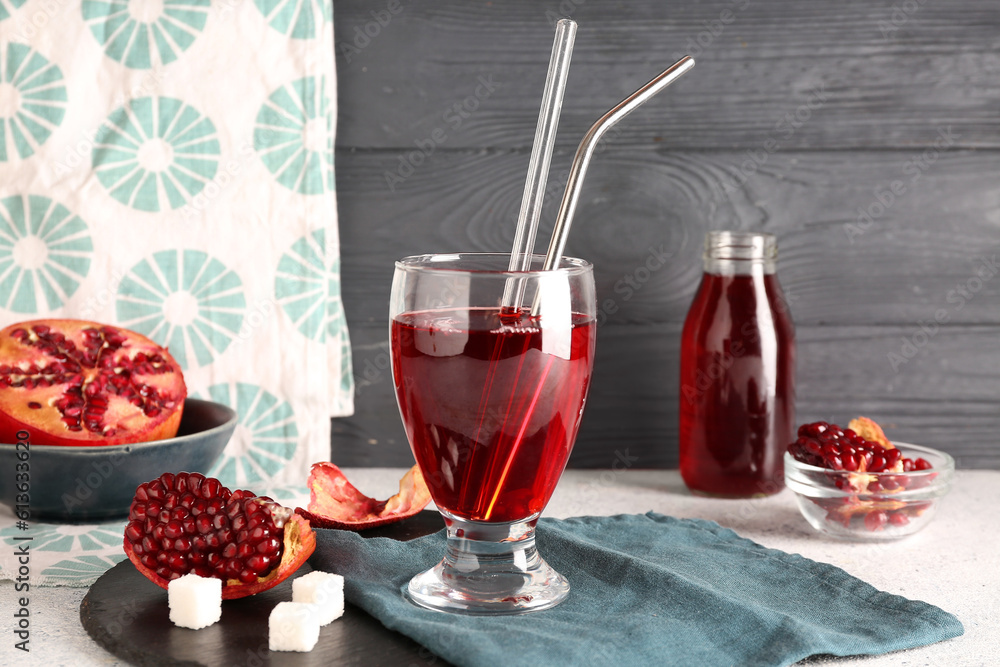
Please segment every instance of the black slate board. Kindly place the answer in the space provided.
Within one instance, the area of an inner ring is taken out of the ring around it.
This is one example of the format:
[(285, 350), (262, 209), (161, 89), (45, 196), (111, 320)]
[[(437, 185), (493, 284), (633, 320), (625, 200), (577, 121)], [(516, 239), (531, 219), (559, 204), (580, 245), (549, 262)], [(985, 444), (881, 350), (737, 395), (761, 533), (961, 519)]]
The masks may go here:
[[(267, 619), (277, 602), (292, 600), (291, 579), (270, 590), (251, 597), (224, 602), (221, 621), (200, 631), (175, 627), (168, 619), (167, 592), (149, 581), (127, 560), (112, 568), (93, 584), (81, 603), (80, 614), (83, 627), (96, 642), (111, 653), (133, 664), (147, 666), (220, 666), (243, 665), (247, 667), (333, 665), (351, 666), (400, 665), (448, 665), (444, 661), (406, 637), (383, 627), (379, 621), (348, 603), (343, 617), (322, 629), (317, 646), (310, 653), (268, 652)], [(425, 511), (402, 522), (365, 531), (364, 536), (408, 540), (438, 531), (444, 526), (437, 512)], [(297, 575), (307, 573), (311, 568), (306, 564)]]

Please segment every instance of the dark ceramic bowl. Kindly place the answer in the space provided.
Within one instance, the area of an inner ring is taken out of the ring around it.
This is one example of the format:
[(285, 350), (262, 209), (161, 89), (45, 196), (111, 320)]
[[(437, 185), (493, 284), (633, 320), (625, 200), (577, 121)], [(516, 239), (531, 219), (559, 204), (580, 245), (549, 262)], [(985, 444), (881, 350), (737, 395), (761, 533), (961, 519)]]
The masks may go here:
[[(160, 441), (103, 447), (29, 446), (29, 474), (28, 507), (31, 519), (55, 521), (85, 521), (126, 517), (137, 486), (169, 471), (206, 472), (221, 454), (237, 425), (238, 414), (229, 407), (209, 401), (187, 398), (177, 437)], [(17, 463), (23, 463), (14, 444), (0, 444), (0, 501), (14, 509), (19, 502), (16, 475)]]

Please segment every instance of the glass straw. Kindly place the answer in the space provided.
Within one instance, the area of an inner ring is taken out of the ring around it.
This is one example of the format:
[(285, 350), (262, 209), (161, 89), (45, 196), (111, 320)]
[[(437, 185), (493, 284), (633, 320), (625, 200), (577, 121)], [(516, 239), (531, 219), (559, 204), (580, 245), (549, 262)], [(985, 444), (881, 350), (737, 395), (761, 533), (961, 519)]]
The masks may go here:
[[(510, 271), (527, 271), (530, 266), (555, 140), (577, 28), (577, 24), (569, 19), (562, 19), (557, 22), (548, 71), (536, 128), (509, 266)], [(524, 297), (525, 283), (522, 279), (511, 279), (506, 282), (502, 305), (506, 309), (518, 309)]]

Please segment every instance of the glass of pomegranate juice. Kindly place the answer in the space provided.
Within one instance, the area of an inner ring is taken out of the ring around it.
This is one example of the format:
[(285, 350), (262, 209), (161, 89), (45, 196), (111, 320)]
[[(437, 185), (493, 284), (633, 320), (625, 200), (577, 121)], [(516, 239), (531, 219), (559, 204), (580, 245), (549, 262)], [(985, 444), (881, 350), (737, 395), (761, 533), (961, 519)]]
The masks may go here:
[[(566, 257), (555, 270), (542, 271), (543, 256), (534, 256), (527, 271), (508, 271), (509, 254), (443, 254), (408, 257), (396, 263), (390, 306), (393, 379), (401, 415), (411, 448), (447, 527), (447, 548), (442, 562), (411, 579), (407, 592), (412, 601), (427, 608), (469, 614), (514, 614), (550, 608), (566, 598), (569, 583), (538, 555), (534, 538), (536, 522), (552, 494), (573, 447), (590, 381), (596, 333), (596, 300), (591, 264)], [(512, 303), (504, 297), (505, 291), (517, 294)]]

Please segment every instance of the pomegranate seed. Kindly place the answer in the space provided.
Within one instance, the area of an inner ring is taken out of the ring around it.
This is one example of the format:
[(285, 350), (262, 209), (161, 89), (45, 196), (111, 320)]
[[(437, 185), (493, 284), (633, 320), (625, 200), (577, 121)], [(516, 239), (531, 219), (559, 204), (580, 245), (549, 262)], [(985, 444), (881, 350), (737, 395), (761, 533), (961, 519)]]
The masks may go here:
[(255, 572), (266, 571), (272, 560), (267, 556), (258, 554), (247, 559), (247, 564), (248, 568)]
[(171, 520), (166, 525), (164, 531), (165, 536), (169, 538), (174, 539), (181, 537), (184, 533), (182, 524), (176, 520)]
[(127, 525), (125, 536), (132, 542), (140, 542), (142, 538), (142, 526), (140, 521), (132, 521)]
[(34, 410), (41, 409), (42, 405), (37, 402), (33, 401), (28, 403), (29, 408)]
[(250, 530), (248, 541), (252, 544), (257, 544), (267, 537), (268, 533), (265, 527), (261, 525), (259, 525)]
[(885, 526), (888, 520), (888, 518), (885, 512), (880, 510), (876, 510), (868, 513), (865, 517), (864, 522), (869, 531), (875, 531), (882, 530)]
[(237, 551), (238, 547), (236, 543), (230, 542), (223, 547), (222, 556), (228, 559), (233, 559), (237, 555)]
[(257, 544), (256, 551), (263, 555), (272, 556), (272, 557), (279, 553), (282, 547), (282, 543), (275, 537), (268, 537)]
[(251, 570), (248, 568), (240, 571), (238, 578), (241, 583), (248, 584), (252, 583), (257, 580), (257, 575)]
[(152, 537), (147, 534), (142, 540), (142, 546), (145, 553), (150, 554), (156, 554), (160, 549), (159, 543)]
[(909, 518), (904, 512), (898, 511), (889, 514), (889, 523), (895, 526), (903, 526), (909, 524)]
[(207, 515), (199, 515), (195, 520), (196, 529), (199, 534), (204, 535), (213, 530), (214, 526), (211, 518)]
[(183, 574), (187, 573), (189, 566), (187, 561), (182, 554), (177, 551), (169, 553), (166, 563), (169, 568), (173, 571)]

